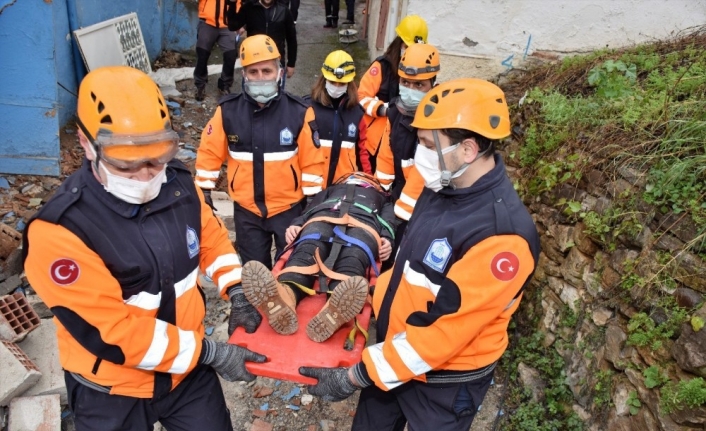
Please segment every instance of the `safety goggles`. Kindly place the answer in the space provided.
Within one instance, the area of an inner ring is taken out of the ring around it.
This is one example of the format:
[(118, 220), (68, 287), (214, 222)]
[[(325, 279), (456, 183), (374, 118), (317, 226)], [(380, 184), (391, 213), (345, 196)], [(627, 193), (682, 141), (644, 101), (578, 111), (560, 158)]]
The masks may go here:
[(135, 169), (147, 164), (162, 165), (172, 160), (178, 151), (179, 136), (174, 130), (165, 130), (160, 132), (145, 134), (123, 135), (99, 132), (95, 142), (101, 159), (114, 166), (121, 169)]
[(410, 76), (415, 76), (421, 74), (427, 73), (436, 72), (440, 70), (440, 65), (434, 66), (427, 66), (420, 68), (411, 67), (407, 67), (400, 63), (399, 70)]
[[(342, 79), (344, 76), (355, 73), (355, 68), (353, 62), (346, 62), (337, 67), (333, 68), (325, 64), (323, 65), (323, 69), (327, 71), (332, 73), (337, 79)], [(352, 67), (346, 71), (345, 67)]]

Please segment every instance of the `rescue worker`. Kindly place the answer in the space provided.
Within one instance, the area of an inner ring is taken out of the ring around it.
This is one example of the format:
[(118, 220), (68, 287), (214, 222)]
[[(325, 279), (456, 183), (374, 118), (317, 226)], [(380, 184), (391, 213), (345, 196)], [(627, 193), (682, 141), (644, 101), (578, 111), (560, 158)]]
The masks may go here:
[(240, 0), (213, 0), (199, 0), (198, 10), (199, 22), (197, 28), (197, 39), (196, 48), (197, 60), (193, 75), (196, 89), (195, 99), (203, 102), (205, 95), (205, 88), (208, 81), (208, 72), (207, 68), (209, 57), (214, 45), (218, 43), (223, 55), (223, 68), (217, 85), (221, 95), (229, 94), (234, 79), (234, 68), (238, 53), (236, 43), (236, 33), (228, 28), (229, 19), (235, 16), (235, 11), (239, 6)]
[(311, 105), (307, 110), (304, 121), (305, 125), (301, 135), (309, 136), (313, 143), (323, 152), (324, 164), (323, 170), (324, 178), (324, 187), (331, 185), (335, 179), (357, 171), (372, 174), (366, 144), (366, 127), (363, 117), (363, 112), (358, 102), (356, 85), (353, 81), (355, 74), (355, 67), (352, 57), (344, 51), (338, 50), (330, 53), (326, 58), (321, 69), (322, 74), (312, 88), (310, 99)]
[(495, 85), (479, 79), (460, 79), (440, 84), (426, 94), (417, 110), (412, 126), (418, 129), (419, 146), (415, 155), (415, 164), (424, 178), (425, 185), (403, 239), (393, 269), (380, 277), (373, 298), (373, 307), (377, 320), (377, 343), (364, 349), (361, 362), (349, 368), (300, 368), (303, 375), (318, 379), (318, 383), (309, 387), (309, 392), (330, 401), (343, 400), (362, 387), (352, 430), (403, 430), (407, 422), (409, 429), (445, 431), (468, 430), (490, 384), (496, 364), (508, 345), (507, 327), (536, 266), (540, 250), (538, 235), (534, 223), (508, 178), (500, 155), (495, 153), (495, 142), (510, 135), (509, 113), (503, 92)]
[[(414, 44), (408, 47), (401, 59), (398, 72), (400, 76), (399, 89), (400, 95), (391, 101), (388, 109), (386, 130), (383, 135), (378, 156), (375, 175), (386, 189), (391, 191), (391, 198), (395, 205), (395, 213), (403, 222), (398, 225), (393, 255), (397, 249), (417, 199), (425, 185), (423, 179), (414, 166), (414, 157), (417, 146), (417, 131), (411, 125), (418, 105), (425, 94), (433, 88), (440, 69), (440, 58), (438, 50), (430, 44)], [(392, 262), (388, 261), (382, 270), (388, 269)]]
[(147, 430), (158, 420), (169, 430), (233, 430), (217, 374), (229, 381), (255, 379), (246, 369), (244, 361), (264, 362), (266, 357), (230, 344), (213, 342), (204, 338), (205, 299), (196, 279), (200, 270), (218, 283), (221, 297), (240, 283), (241, 267), (224, 226), (205, 203), (186, 166), (173, 158), (178, 149), (178, 135), (172, 130), (167, 107), (157, 86), (144, 72), (125, 66), (97, 68), (84, 77), (79, 89), (77, 111), (80, 143), (87, 155), (81, 168), (67, 179), (48, 202), (28, 223), (23, 249), (24, 266), (29, 282), (53, 313), (57, 331), (60, 360), (65, 376), (68, 399), (78, 431)]
[(338, 179), (335, 184), (315, 196), (306, 213), (294, 220), (287, 230), (287, 242), (293, 251), (276, 279), (264, 265), (254, 261), (246, 263), (243, 268), (243, 289), (246, 297), (267, 319), (271, 327), (277, 332), (284, 335), (293, 334), (298, 328), (296, 306), (304, 297), (317, 293), (312, 289), (319, 274), (320, 290), (332, 294), (321, 311), (311, 319), (306, 328), (306, 335), (315, 342), (324, 342), (338, 329), (357, 315), (364, 305), (368, 294), (368, 283), (365, 277), (371, 269), (377, 273), (376, 260), (387, 260), (390, 255), (396, 220), (392, 206), (387, 195), (374, 177), (361, 172), (354, 172)]
[(367, 138), (367, 147), (371, 157), (371, 165), (374, 172), (376, 165), (375, 160), (386, 124), (385, 120), (390, 101), (399, 95), (398, 85), (399, 81), (398, 68), (400, 59), (407, 47), (417, 43), (427, 43), (428, 31), (426, 22), (419, 15), (408, 15), (400, 21), (399, 25), (395, 29), (397, 36), (388, 46), (384, 54), (375, 60), (361, 79), (358, 94), (361, 105), (365, 113), (365, 118), (368, 129)]
[(305, 196), (312, 196), (322, 190), (323, 181), (322, 174), (323, 158), (310, 138), (301, 136), (307, 106), (304, 101), (280, 89), (279, 83), (283, 74), (279, 61), (280, 57), (276, 44), (269, 36), (257, 35), (246, 38), (241, 44), (240, 57), (243, 66), (244, 90), (242, 94), (228, 96), (221, 99), (213, 117), (203, 130), (196, 161), (196, 184), (204, 190), (206, 197), (210, 202), (210, 191), (215, 187), (223, 162), (227, 160), (227, 181), (229, 193), (234, 202), (234, 217), (238, 251), (243, 262), (255, 260), (272, 269), (271, 247), (273, 235), (278, 254), (286, 246), (285, 231), (295, 217), (300, 215), (306, 202)]
[(284, 88), (284, 79), (292, 77), (295, 71), (298, 47), (295, 20), (287, 5), (275, 0), (255, 0), (243, 4), (238, 13), (236, 22), (230, 27), (242, 34), (245, 29), (249, 38), (255, 35), (265, 35), (271, 37), (275, 41), (278, 51), (282, 56), (280, 60), (281, 66), (287, 72), (283, 77), (282, 88)]

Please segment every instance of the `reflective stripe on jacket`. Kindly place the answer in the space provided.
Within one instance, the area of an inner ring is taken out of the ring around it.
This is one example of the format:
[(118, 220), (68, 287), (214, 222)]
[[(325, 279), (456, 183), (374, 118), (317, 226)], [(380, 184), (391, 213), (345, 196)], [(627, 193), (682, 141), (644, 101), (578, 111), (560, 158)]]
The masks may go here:
[(424, 189), (401, 243), (393, 269), (379, 277), (373, 299), (373, 307), (377, 320), (377, 336), (384, 341), (368, 347), (363, 351), (363, 362), (370, 377), (380, 389), (392, 389), (412, 379), (424, 381), (426, 373), (444, 371), (452, 372), (477, 370), (496, 362), (508, 345), (507, 326), (521, 299), (521, 294), (536, 266), (539, 254), (539, 239), (533, 221), (507, 177), (501, 158), (496, 156), (496, 167), (466, 189), (444, 189), (436, 194), (431, 189)]
[(228, 190), (232, 199), (246, 210), (265, 218), (278, 214), (291, 208), (306, 196), (313, 195), (322, 190), (323, 180), (322, 174), (323, 157), (311, 140), (301, 134), (307, 106), (301, 99), (282, 92), (277, 97), (261, 108), (250, 96), (242, 94), (228, 96), (222, 99), (213, 117), (203, 130), (196, 162), (196, 183), (200, 188), (211, 189), (215, 187), (223, 162), (227, 161)]
[(196, 279), (200, 270), (217, 283), (225, 299), (227, 288), (240, 282), (241, 266), (224, 226), (204, 202), (200, 191), (195, 188), (189, 171), (182, 163), (173, 160), (167, 170), (167, 180), (156, 199), (144, 205), (132, 205), (115, 198), (96, 181), (89, 163), (67, 179), (52, 198), (28, 224), (24, 250), (26, 275), (31, 284), (53, 313), (56, 324), (61, 367), (96, 384), (111, 388), (110, 393), (142, 398), (153, 398), (157, 376), (166, 377), (167, 389), (176, 387), (196, 365), (200, 352), (204, 331), (205, 299)]

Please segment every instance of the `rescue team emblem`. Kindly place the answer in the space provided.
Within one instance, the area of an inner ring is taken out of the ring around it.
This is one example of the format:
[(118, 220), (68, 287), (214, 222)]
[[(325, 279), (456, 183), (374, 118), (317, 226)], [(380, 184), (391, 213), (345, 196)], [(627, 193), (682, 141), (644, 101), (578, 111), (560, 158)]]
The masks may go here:
[(513, 252), (500, 252), (492, 259), (490, 267), (492, 273), (498, 280), (505, 281), (510, 281), (515, 277), (519, 270), (519, 259)]
[(75, 282), (78, 278), (80, 274), (80, 269), (78, 265), (74, 260), (66, 258), (55, 260), (50, 267), (50, 278), (57, 284), (63, 286), (67, 286)]
[(197, 234), (195, 230), (187, 225), (186, 234), (186, 239), (188, 252), (190, 259), (198, 255), (200, 250), (199, 239)]
[(370, 75), (375, 76), (377, 76), (379, 72), (378, 68), (376, 67), (374, 67), (370, 69)]
[(280, 145), (286, 146), (288, 145), (292, 145), (293, 143), (293, 135), (291, 131), (286, 127), (280, 131)]
[(355, 137), (357, 129), (356, 125), (352, 123), (348, 125), (348, 137)]
[(207, 135), (211, 135), (213, 130), (212, 126), (213, 125), (209, 124), (207, 130)]
[(446, 238), (441, 239), (435, 239), (431, 244), (424, 257), (423, 262), (431, 268), (439, 272), (443, 273), (451, 255), (452, 250)]

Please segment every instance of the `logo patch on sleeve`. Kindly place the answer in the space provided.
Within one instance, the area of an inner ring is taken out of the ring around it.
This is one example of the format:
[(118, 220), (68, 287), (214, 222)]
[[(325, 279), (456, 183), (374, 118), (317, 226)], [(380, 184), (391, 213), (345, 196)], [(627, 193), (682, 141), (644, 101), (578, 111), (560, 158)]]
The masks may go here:
[(348, 125), (348, 137), (355, 137), (357, 130), (356, 124), (352, 123)]
[(50, 268), (50, 278), (57, 284), (63, 286), (67, 286), (75, 282), (78, 278), (80, 274), (80, 269), (78, 265), (74, 260), (66, 258), (62, 258), (53, 262)]
[(490, 269), (494, 277), (502, 281), (510, 281), (516, 276), (519, 270), (519, 259), (513, 252), (500, 252), (491, 261)]
[(293, 143), (293, 135), (291, 131), (286, 127), (280, 131), (280, 145), (286, 146), (294, 144)]
[(199, 254), (200, 248), (199, 239), (197, 234), (195, 230), (187, 225), (186, 234), (187, 249), (190, 259), (193, 258)]
[(441, 239), (435, 239), (431, 244), (425, 255), (423, 262), (431, 268), (439, 272), (443, 273), (448, 262), (451, 256), (452, 249), (446, 238)]
[(370, 75), (375, 76), (377, 76), (379, 72), (379, 69), (376, 67), (372, 67), (370, 70)]

